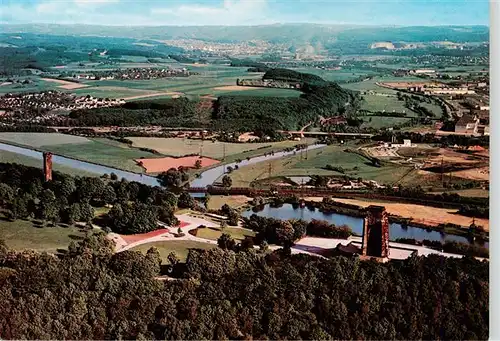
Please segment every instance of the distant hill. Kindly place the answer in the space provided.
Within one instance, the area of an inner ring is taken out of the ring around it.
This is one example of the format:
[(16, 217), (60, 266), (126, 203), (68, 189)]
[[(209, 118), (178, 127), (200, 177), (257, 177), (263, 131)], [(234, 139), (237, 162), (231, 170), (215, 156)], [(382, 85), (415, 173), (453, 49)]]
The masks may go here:
[(172, 39), (187, 38), (221, 42), (233, 42), (253, 40), (263, 40), (275, 43), (288, 43), (293, 44), (316, 43), (371, 43), (379, 41), (395, 41), (418, 42), (440, 41), (469, 42), (484, 42), (489, 41), (489, 26), (432, 26), (398, 27), (366, 26), (306, 24), (283, 24), (252, 26), (152, 26), (148, 27), (136, 26), (121, 27), (117, 26), (67, 25), (43, 24), (22, 24), (20, 25), (0, 25), (0, 31), (4, 33), (32, 33), (58, 35), (88, 35), (114, 37), (124, 37), (138, 39)]

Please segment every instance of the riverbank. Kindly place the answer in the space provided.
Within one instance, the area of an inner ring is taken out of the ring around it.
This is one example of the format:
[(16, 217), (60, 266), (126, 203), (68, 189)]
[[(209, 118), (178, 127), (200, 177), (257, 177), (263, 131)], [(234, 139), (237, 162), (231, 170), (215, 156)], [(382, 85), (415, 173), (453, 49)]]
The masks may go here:
[[(473, 220), (473, 218), (460, 215), (456, 213), (457, 209), (438, 208), (430, 206), (382, 201), (337, 198), (333, 197), (336, 202), (359, 206), (364, 208), (373, 205), (378, 205), (386, 207), (387, 212), (391, 215), (409, 219), (411, 219), (411, 224), (416, 223), (422, 226), (433, 228), (448, 224), (453, 224), (461, 227), (467, 231)], [(483, 227), (486, 232), (489, 232), (489, 220), (482, 218), (474, 218), (475, 224)], [(307, 201), (321, 202), (324, 198), (320, 197), (309, 197), (304, 199)]]

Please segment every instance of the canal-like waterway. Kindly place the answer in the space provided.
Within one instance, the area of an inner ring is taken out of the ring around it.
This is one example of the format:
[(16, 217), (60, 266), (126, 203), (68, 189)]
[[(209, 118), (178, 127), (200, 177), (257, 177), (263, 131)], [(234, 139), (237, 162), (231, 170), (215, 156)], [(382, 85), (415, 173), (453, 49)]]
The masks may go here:
[[(295, 208), (290, 204), (284, 204), (280, 207), (272, 207), (268, 204), (258, 211), (254, 210), (248, 210), (242, 213), (242, 216), (248, 217), (255, 213), (259, 216), (284, 220), (295, 219), (301, 219), (306, 221), (310, 221), (314, 219), (319, 220), (324, 220), (337, 226), (346, 225), (350, 227), (355, 234), (362, 235), (363, 225), (363, 218), (355, 217), (334, 213), (325, 213), (316, 208), (302, 207)], [(390, 240), (394, 240), (398, 238), (413, 238), (417, 240), (423, 240), (425, 239), (435, 241), (455, 241), (467, 243), (471, 242), (466, 237), (441, 233), (439, 231), (429, 230), (417, 227), (404, 227), (397, 223), (391, 223), (389, 232)], [(483, 246), (488, 247), (487, 241)]]

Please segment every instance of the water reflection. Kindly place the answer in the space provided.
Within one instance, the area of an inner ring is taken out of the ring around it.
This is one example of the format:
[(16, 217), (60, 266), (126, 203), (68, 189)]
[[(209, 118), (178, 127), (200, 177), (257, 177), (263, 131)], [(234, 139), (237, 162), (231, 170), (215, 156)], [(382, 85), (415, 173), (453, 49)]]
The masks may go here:
[[(300, 208), (290, 204), (283, 204), (280, 208), (275, 208), (268, 205), (253, 208), (253, 209), (243, 212), (241, 216), (248, 217), (255, 213), (260, 216), (278, 219), (301, 219), (308, 221), (314, 219), (321, 220), (325, 220), (338, 226), (345, 224), (351, 228), (354, 233), (361, 235), (363, 227), (363, 220), (357, 217), (353, 217), (335, 213), (324, 213), (313, 207)], [(397, 223), (390, 223), (390, 239), (393, 240), (400, 238), (413, 238), (417, 240), (427, 240), (444, 242), (445, 241), (455, 241), (467, 243), (474, 242), (463, 236), (450, 235), (443, 232), (434, 230), (408, 226), (403, 226)], [(485, 247), (489, 247), (489, 242), (481, 241)], [(476, 239), (476, 243), (480, 245), (480, 241)]]

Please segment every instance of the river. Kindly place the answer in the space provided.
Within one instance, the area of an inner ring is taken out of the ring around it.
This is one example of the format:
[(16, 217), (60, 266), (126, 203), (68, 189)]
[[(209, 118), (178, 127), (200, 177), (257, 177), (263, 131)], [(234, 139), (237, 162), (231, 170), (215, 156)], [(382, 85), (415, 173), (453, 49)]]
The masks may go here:
[[(290, 204), (285, 204), (278, 208), (272, 207), (268, 204), (261, 210), (256, 212), (249, 210), (242, 213), (242, 216), (248, 217), (255, 213), (260, 216), (286, 220), (291, 219), (301, 219), (307, 221), (314, 219), (319, 220), (325, 220), (336, 225), (346, 225), (350, 227), (355, 234), (362, 235), (363, 225), (363, 220), (362, 218), (333, 213), (322, 213), (319, 209), (306, 207), (302, 208), (299, 207), (295, 208)], [(416, 227), (409, 226), (406, 228), (397, 223), (391, 223), (389, 232), (390, 240), (394, 240), (398, 238), (413, 238), (417, 240), (424, 240), (424, 239), (436, 241), (456, 241), (466, 243), (471, 243), (466, 237), (448, 234), (441, 234), (440, 232)], [(482, 246), (489, 247), (488, 241)]]
[[(152, 186), (159, 186), (160, 184), (156, 177), (130, 172), (92, 163), (69, 158), (58, 155), (53, 155), (53, 163), (102, 175), (103, 174), (115, 173), (118, 177)], [(224, 172), (230, 166), (234, 168), (235, 164), (240, 167), (265, 161), (272, 160), (291, 155), (293, 155), (294, 151), (286, 152), (276, 152), (272, 155), (264, 156), (257, 156), (252, 158), (243, 160), (238, 163), (234, 162), (209, 169), (201, 173), (199, 178), (193, 180), (190, 184), (191, 187), (199, 187), (204, 188), (214, 183)], [(31, 149), (10, 145), (11, 144), (0, 143), (0, 149), (11, 152), (31, 157), (42, 160), (42, 152)], [(309, 145), (308, 150), (316, 149), (327, 146), (323, 144)], [(200, 197), (201, 193), (194, 193), (194, 196)]]
[[(191, 187), (206, 187), (213, 184), (219, 177), (223, 175), (228, 166), (233, 168), (237, 165), (241, 167), (269, 160), (279, 159), (279, 158), (292, 155), (297, 151), (281, 152), (276, 152), (272, 155), (263, 156), (258, 156), (248, 159), (250, 160), (245, 159), (238, 163), (235, 162), (215, 167), (207, 170), (202, 173), (200, 177), (192, 181), (190, 184)], [(317, 144), (308, 146), (307, 150), (311, 150), (327, 146), (324, 144)]]
[[(261, 216), (277, 218), (278, 219), (302, 219), (308, 221), (313, 219), (326, 220), (336, 225), (348, 225), (357, 234), (362, 235), (362, 219), (339, 214), (326, 214), (316, 209), (312, 210), (308, 208), (300, 208), (294, 209), (291, 204), (285, 204), (279, 208), (273, 208), (267, 205), (260, 211), (256, 213)], [(106, 174), (115, 173), (118, 177), (152, 186), (159, 186), (160, 184), (156, 177), (134, 173), (100, 165), (56, 155), (53, 155), (53, 163), (101, 175)], [(415, 227), (404, 228), (400, 224), (392, 223), (390, 226), (390, 232), (391, 240), (398, 238), (414, 238), (418, 240), (424, 239), (441, 241), (450, 240), (465, 242), (469, 242), (467, 238), (461, 236), (442, 234), (438, 232)], [(226, 167), (230, 166), (234, 168), (235, 165), (244, 166), (268, 160), (276, 159), (293, 154), (293, 152), (277, 152), (273, 155), (265, 156), (258, 156), (247, 160), (243, 160), (239, 163), (234, 162), (229, 164), (218, 166), (201, 173), (201, 177), (191, 182), (191, 187), (205, 187), (212, 184), (223, 174)], [(26, 148), (0, 143), (0, 149), (38, 159), (41, 161), (43, 157), (42, 152)], [(309, 145), (308, 150), (324, 147), (325, 145)], [(243, 216), (249, 216), (254, 213), (251, 209), (243, 213)], [(204, 196), (204, 193), (190, 193), (195, 197)], [(490, 246), (486, 242), (485, 247)]]

